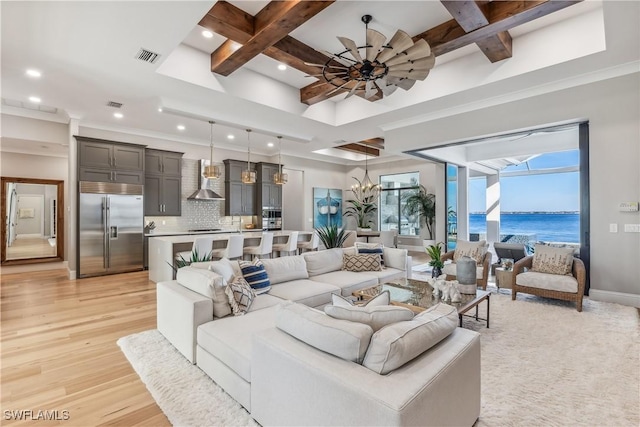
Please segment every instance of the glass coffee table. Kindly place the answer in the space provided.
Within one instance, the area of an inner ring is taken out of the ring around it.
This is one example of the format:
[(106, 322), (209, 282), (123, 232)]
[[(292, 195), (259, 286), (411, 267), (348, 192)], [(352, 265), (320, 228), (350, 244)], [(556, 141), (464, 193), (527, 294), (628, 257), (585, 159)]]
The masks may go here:
[[(480, 289), (476, 290), (476, 294), (462, 294), (462, 300), (459, 302), (445, 302), (438, 298), (433, 298), (433, 288), (428, 282), (414, 279), (398, 279), (386, 283), (363, 289), (353, 292), (353, 296), (360, 300), (368, 300), (389, 289), (392, 305), (407, 307), (416, 313), (419, 313), (441, 302), (456, 307), (459, 318), (459, 325), (462, 326), (462, 319), (470, 309), (475, 308), (475, 315), (469, 316), (479, 320), (486, 321), (486, 327), (489, 328), (489, 320), (490, 292)], [(487, 307), (486, 319), (478, 317), (478, 306), (482, 301), (486, 301)]]

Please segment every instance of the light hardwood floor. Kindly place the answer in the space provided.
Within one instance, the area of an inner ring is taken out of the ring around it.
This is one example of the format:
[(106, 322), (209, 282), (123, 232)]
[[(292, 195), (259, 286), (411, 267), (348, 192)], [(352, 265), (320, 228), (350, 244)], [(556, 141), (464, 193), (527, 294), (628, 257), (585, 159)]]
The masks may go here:
[(148, 272), (140, 272), (69, 281), (64, 270), (55, 270), (30, 273), (4, 275), (0, 278), (1, 310), (1, 421), (1, 425), (23, 425), (37, 422), (5, 420), (5, 410), (28, 410), (69, 411), (70, 420), (64, 421), (39, 421), (38, 424), (71, 426), (134, 425), (164, 426), (170, 424), (156, 404), (116, 344), (117, 338), (156, 327), (156, 308), (155, 283), (148, 281)]
[(56, 256), (56, 247), (50, 245), (47, 239), (35, 237), (27, 238), (22, 237), (22, 238), (15, 239), (11, 247), (7, 247), (6, 254), (7, 259), (19, 259), (30, 258), (51, 257)]

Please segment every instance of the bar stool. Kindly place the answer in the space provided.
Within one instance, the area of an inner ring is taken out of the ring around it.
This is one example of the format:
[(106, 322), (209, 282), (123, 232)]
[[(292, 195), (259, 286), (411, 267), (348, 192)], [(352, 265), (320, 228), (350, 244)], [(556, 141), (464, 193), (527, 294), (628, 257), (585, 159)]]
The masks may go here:
[(197, 261), (201, 261), (210, 258), (211, 255), (214, 237), (212, 236), (205, 236), (201, 237), (196, 237), (193, 243), (192, 250), (188, 251), (180, 252), (176, 254), (176, 260), (180, 261), (183, 259), (190, 263), (195, 260), (191, 259), (197, 255)]
[(213, 259), (218, 259), (225, 258), (230, 259), (241, 258), (243, 255), (244, 235), (231, 235), (228, 239), (226, 248), (214, 249), (211, 253)]
[(300, 241), (297, 245), (299, 254), (300, 254), (305, 251), (313, 251), (318, 250), (319, 244), (319, 236), (315, 229), (310, 240), (308, 241)]
[(273, 243), (273, 239), (274, 235), (273, 232), (263, 232), (260, 242), (257, 246), (245, 246), (243, 249), (243, 255), (254, 255), (260, 257), (268, 254), (271, 257)]
[(289, 256), (292, 252), (297, 251), (298, 236), (299, 232), (297, 231), (291, 231), (288, 237), (288, 240), (284, 243), (274, 244), (272, 249), (273, 253), (278, 252), (278, 257), (282, 256), (282, 252), (287, 252)]

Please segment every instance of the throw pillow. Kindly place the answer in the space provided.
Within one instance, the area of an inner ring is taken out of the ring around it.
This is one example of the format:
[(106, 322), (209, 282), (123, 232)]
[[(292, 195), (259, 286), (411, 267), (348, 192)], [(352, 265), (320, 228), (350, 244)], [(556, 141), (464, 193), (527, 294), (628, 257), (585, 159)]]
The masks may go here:
[(477, 242), (472, 242), (461, 240), (456, 241), (456, 248), (454, 252), (453, 259), (454, 264), (460, 258), (464, 256), (468, 256), (476, 261), (477, 265), (481, 265), (488, 248), (485, 239)]
[(256, 295), (254, 291), (242, 276), (237, 276), (226, 286), (225, 291), (234, 316), (243, 315), (248, 311)]
[(361, 363), (366, 351), (373, 332), (372, 328), (365, 324), (336, 319), (328, 316), (320, 311), (302, 304), (287, 301), (280, 304), (276, 311), (276, 327), (281, 330), (313, 347), (348, 361)]
[(573, 263), (574, 249), (572, 248), (560, 248), (548, 246), (549, 245), (536, 244), (532, 264), (532, 271), (546, 273), (564, 275), (571, 275)]
[(381, 265), (384, 267), (384, 248), (382, 244), (376, 243), (370, 243), (356, 242), (355, 244), (358, 254), (379, 254), (380, 256)]
[[(373, 298), (369, 300), (365, 303), (361, 305), (362, 307), (366, 306), (370, 307), (383, 306), (388, 306), (390, 303), (390, 290), (385, 290)], [(345, 298), (338, 294), (332, 294), (332, 303), (334, 306), (345, 307), (350, 307), (355, 306), (351, 300)]]
[(263, 264), (258, 258), (257, 258), (252, 261), (239, 261), (239, 265), (242, 272), (243, 277), (254, 290), (258, 294), (264, 293), (269, 291), (271, 287), (270, 281)]
[(386, 374), (402, 366), (437, 344), (451, 334), (458, 327), (458, 316), (456, 307), (444, 304), (437, 305), (417, 315), (411, 320), (388, 325), (375, 332), (372, 338), (363, 362), (364, 366), (379, 374)]
[(351, 306), (347, 307), (331, 305), (327, 305), (324, 309), (325, 313), (329, 316), (338, 319), (367, 324), (372, 328), (374, 332), (389, 324), (410, 320), (414, 317), (414, 313), (409, 309), (404, 307), (385, 305), (387, 306)]
[(343, 263), (342, 270), (354, 272), (371, 271), (382, 271), (381, 265), (380, 256), (379, 254), (365, 254), (351, 255), (343, 254)]
[(230, 282), (236, 274), (233, 267), (232, 261), (225, 258), (215, 261), (209, 263), (208, 269), (218, 274), (223, 277), (226, 282)]
[(218, 274), (203, 268), (198, 268), (190, 266), (186, 266), (177, 270), (176, 281), (183, 286), (195, 292), (212, 299), (213, 303), (213, 316), (219, 318), (229, 315), (232, 311), (225, 294), (225, 282), (223, 277)]

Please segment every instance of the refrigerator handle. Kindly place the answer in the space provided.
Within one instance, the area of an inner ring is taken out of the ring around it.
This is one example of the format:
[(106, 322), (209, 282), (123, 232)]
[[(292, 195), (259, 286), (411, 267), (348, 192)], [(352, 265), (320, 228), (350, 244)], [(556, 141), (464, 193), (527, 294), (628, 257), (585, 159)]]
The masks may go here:
[(108, 196), (104, 197), (105, 203), (105, 213), (106, 211), (105, 220), (105, 228), (104, 232), (105, 248), (105, 268), (110, 268), (110, 241), (109, 237), (107, 233), (109, 232), (110, 228), (110, 200)]
[(118, 237), (118, 227), (116, 226), (113, 226), (109, 227), (109, 235), (110, 239), (117, 239)]
[(108, 225), (108, 207), (107, 202), (108, 198), (103, 196), (102, 201), (102, 208), (103, 240), (103, 247), (104, 251), (103, 262), (103, 268), (106, 270), (108, 267), (108, 255), (109, 251), (107, 235)]

